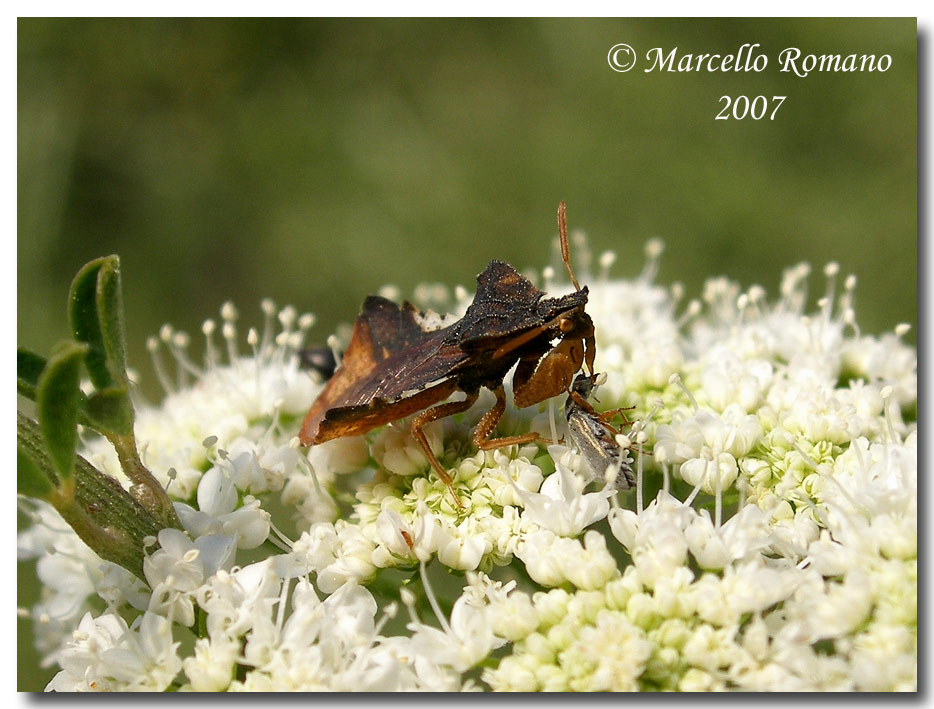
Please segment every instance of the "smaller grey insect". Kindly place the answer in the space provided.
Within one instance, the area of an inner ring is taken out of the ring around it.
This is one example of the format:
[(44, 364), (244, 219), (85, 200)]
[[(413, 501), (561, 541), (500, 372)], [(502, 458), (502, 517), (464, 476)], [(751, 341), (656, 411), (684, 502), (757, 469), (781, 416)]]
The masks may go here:
[(616, 430), (607, 422), (622, 410), (618, 409), (600, 414), (595, 411), (589, 400), (594, 389), (605, 379), (605, 375), (596, 373), (588, 376), (582, 373), (576, 376), (565, 404), (565, 414), (567, 418), (569, 433), (593, 475), (600, 480), (605, 480), (608, 473), (615, 473), (615, 486), (620, 490), (628, 490), (635, 486), (635, 482), (628, 450), (621, 447), (615, 439)]

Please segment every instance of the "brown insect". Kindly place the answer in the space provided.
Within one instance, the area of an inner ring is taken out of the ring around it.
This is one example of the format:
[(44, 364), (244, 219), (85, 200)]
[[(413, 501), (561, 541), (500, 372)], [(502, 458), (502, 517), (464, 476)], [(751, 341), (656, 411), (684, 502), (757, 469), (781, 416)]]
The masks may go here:
[[(400, 306), (380, 296), (368, 296), (355, 322), (352, 335), (340, 365), (306, 415), (299, 438), (303, 445), (319, 444), (338, 437), (360, 435), (382, 425), (419, 412), (411, 421), (411, 431), (430, 463), (460, 505), (450, 476), (431, 450), (423, 430), (428, 423), (469, 409), (478, 398), (481, 386), (492, 390), (497, 400), (482, 418), (474, 431), (473, 442), (480, 450), (530, 442), (540, 438), (536, 433), (500, 438), (490, 438), (507, 405), (502, 380), (514, 365), (513, 395), (516, 406), (526, 408), (569, 390), (574, 377), (584, 363), (592, 374), (595, 354), (594, 326), (585, 309), (589, 290), (579, 285), (570, 266), (565, 203), (557, 208), (562, 257), (576, 292), (550, 299), (510, 265), (494, 259), (477, 278), (476, 296), (463, 317), (449, 326), (433, 328), (423, 322), (423, 314), (408, 302)], [(463, 400), (440, 403), (458, 390), (466, 394)]]
[(620, 432), (609, 423), (617, 415), (623, 416), (623, 426), (630, 423), (623, 412), (627, 409), (615, 409), (602, 413), (596, 412), (589, 400), (592, 393), (598, 384), (598, 378), (605, 375), (592, 374), (588, 376), (582, 373), (575, 378), (565, 404), (565, 412), (570, 436), (579, 450), (587, 466), (595, 477), (602, 481), (609, 468), (616, 474), (615, 483), (618, 490), (628, 490), (635, 486), (635, 481), (630, 460), (613, 436)]

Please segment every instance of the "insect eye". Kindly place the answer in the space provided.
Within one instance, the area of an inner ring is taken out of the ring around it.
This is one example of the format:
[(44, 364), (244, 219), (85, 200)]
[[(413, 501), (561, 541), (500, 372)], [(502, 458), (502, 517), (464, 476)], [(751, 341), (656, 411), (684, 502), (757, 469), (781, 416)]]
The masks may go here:
[(559, 330), (563, 333), (567, 333), (571, 332), (574, 328), (574, 322), (569, 318), (561, 318), (558, 323)]

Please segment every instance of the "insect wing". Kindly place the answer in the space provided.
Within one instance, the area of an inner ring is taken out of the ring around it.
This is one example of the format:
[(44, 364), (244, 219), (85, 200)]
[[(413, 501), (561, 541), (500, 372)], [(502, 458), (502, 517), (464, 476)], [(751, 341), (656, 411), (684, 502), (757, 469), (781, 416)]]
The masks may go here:
[(352, 336), (341, 365), (312, 406), (305, 419), (300, 436), (303, 446), (342, 436), (362, 434), (377, 426), (410, 414), (445, 398), (457, 388), (450, 380), (451, 370), (468, 357), (458, 347), (444, 344), (447, 328), (428, 332), (417, 323), (415, 308), (407, 303), (403, 308), (384, 298), (372, 296), (365, 301), (363, 309), (355, 322)]
[(629, 462), (623, 455), (623, 451), (603, 424), (593, 415), (578, 407), (571, 412), (568, 418), (568, 426), (569, 432), (591, 472), (601, 481), (608, 468), (616, 471), (615, 485), (620, 491), (632, 488), (635, 482)]

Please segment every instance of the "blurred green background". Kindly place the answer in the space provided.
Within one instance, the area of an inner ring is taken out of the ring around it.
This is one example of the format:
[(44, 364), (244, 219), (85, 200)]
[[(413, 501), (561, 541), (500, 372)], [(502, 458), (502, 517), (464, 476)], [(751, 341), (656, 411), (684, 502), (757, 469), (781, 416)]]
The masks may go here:
[[(18, 342), (43, 354), (66, 333), (65, 301), (69, 281), (83, 262), (114, 252), (122, 255), (130, 362), (142, 372), (145, 392), (158, 396), (144, 341), (166, 321), (191, 333), (197, 354), (200, 324), (230, 298), (240, 307), (243, 326), (260, 324), (259, 300), (265, 296), (319, 316), (311, 337), (321, 343), (338, 323), (352, 321), (364, 296), (391, 282), (407, 296), (420, 281), (468, 286), (492, 257), (526, 268), (548, 264), (557, 202), (567, 200), (571, 227), (585, 230), (595, 251), (617, 250), (616, 275), (633, 276), (642, 268), (644, 240), (661, 235), (667, 244), (658, 281), (684, 283), (688, 297), (698, 296), (704, 279), (721, 273), (776, 294), (782, 268), (803, 260), (813, 263), (812, 292), (823, 294), (822, 266), (831, 259), (858, 276), (857, 317), (864, 332), (878, 333), (906, 320), (916, 326), (917, 27), (912, 19), (471, 20), (18, 20)], [(770, 64), (762, 73), (644, 73), (646, 50), (729, 54), (745, 43), (759, 43)], [(818, 74), (802, 78), (778, 71), (778, 52), (792, 45), (807, 53), (890, 53), (893, 63), (886, 73)], [(724, 95), (787, 95), (774, 120), (714, 121)], [(51, 673), (37, 670), (27, 632), (21, 632), (19, 689), (41, 689)], [(623, 41), (636, 49), (640, 63), (629, 73), (612, 72), (605, 58), (610, 47)], [(21, 564), (20, 606), (36, 592)]]

